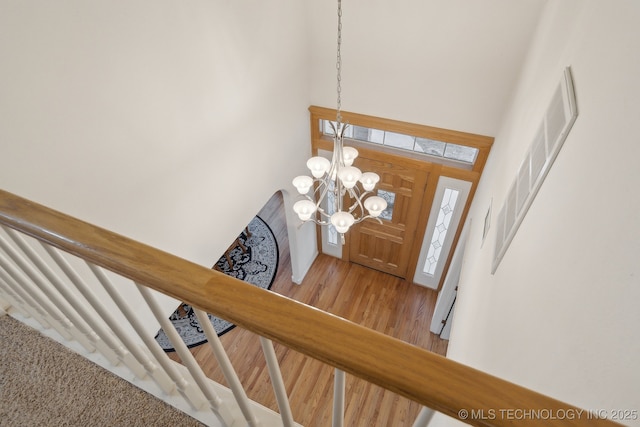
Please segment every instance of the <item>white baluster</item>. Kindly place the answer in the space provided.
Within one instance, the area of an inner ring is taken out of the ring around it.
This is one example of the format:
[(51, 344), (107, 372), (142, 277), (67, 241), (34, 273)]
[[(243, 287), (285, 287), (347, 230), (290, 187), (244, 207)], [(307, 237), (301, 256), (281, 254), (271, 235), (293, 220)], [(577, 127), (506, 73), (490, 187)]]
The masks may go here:
[(231, 426), (234, 420), (227, 407), (222, 404), (222, 400), (217, 396), (208, 379), (179, 335), (171, 322), (157, 303), (150, 290), (144, 286), (136, 283), (138, 289), (169, 339), (180, 358), (209, 403), (210, 408), (224, 426)]
[[(21, 309), (22, 313), (32, 317), (42, 325), (45, 329), (52, 328), (46, 317), (46, 313), (42, 312), (40, 307), (34, 300), (32, 304), (27, 302), (26, 297), (29, 297), (23, 289), (18, 285), (15, 282), (4, 270), (0, 268), (0, 283), (7, 295), (13, 297), (16, 304), (16, 307)], [(19, 294), (24, 293), (24, 297)]]
[(192, 403), (193, 396), (188, 396), (187, 390), (188, 384), (176, 370), (153, 337), (149, 337), (142, 324), (128, 305), (117, 291), (109, 279), (99, 267), (85, 261), (86, 263), (138, 335), (143, 341), (164, 370), (160, 370), (156, 364), (141, 350), (141, 346), (133, 340), (129, 335), (111, 315), (98, 304), (100, 314), (105, 316), (109, 325), (135, 358), (144, 368), (147, 374), (152, 377), (165, 392), (172, 393), (175, 385), (178, 390), (193, 407), (194, 409), (198, 409), (199, 402)]
[(422, 407), (421, 411), (415, 421), (412, 427), (427, 427), (436, 412), (432, 409), (427, 407)]
[[(8, 285), (0, 279), (0, 317), (5, 314), (6, 314), (8, 309), (10, 308), (16, 311), (25, 317), (32, 317), (29, 311), (26, 306), (16, 294), (10, 289)], [(3, 308), (3, 304), (5, 305)]]
[[(4, 238), (0, 236), (0, 245), (13, 260), (31, 280), (51, 301), (63, 314), (68, 320), (68, 324), (63, 323), (68, 329), (70, 333), (87, 351), (91, 352), (95, 351), (94, 342), (98, 336), (91, 336), (92, 331), (86, 324), (86, 323), (65, 298), (54, 287), (51, 282), (46, 280), (42, 271), (38, 270), (38, 265), (29, 263), (25, 257), (16, 249), (8, 244)], [(23, 252), (26, 248), (30, 249), (14, 231), (7, 228), (3, 227), (7, 233), (14, 241)]]
[[(112, 345), (115, 343), (113, 337), (101, 323), (97, 321), (93, 312), (89, 311), (84, 302), (79, 299), (74, 293), (70, 292), (69, 286), (61, 280), (58, 276), (44, 261), (27, 243), (18, 233), (11, 229), (4, 227), (5, 231), (14, 242), (27, 256), (40, 271), (73, 308), (76, 311), (68, 314), (71, 320), (80, 332), (84, 334), (94, 347), (113, 364), (117, 365), (120, 361), (115, 352), (103, 340), (111, 341)], [(43, 247), (49, 246), (40, 242)]]
[(345, 394), (345, 375), (344, 371), (335, 368), (334, 373), (334, 385), (333, 408), (332, 427), (343, 427), (344, 423)]
[(37, 307), (39, 312), (41, 312), (51, 326), (64, 338), (71, 341), (73, 337), (69, 331), (73, 326), (62, 314), (50, 300), (46, 298), (38, 288), (16, 267), (4, 256), (0, 254), (0, 265), (8, 274), (13, 280), (8, 283), (16, 283), (14, 290), (22, 297), (26, 304)]
[(288, 398), (275, 352), (272, 342), (264, 337), (260, 337), (261, 344), (266, 361), (269, 374), (273, 385), (274, 390), (284, 427), (291, 427), (295, 425), (293, 418)]
[(0, 317), (6, 314), (10, 307), (16, 310), (26, 317), (30, 317), (30, 315), (25, 313), (23, 305), (11, 290), (10, 291), (1, 279), (0, 282)]
[[(3, 299), (7, 303), (12, 306), (16, 306), (21, 309), (22, 303), (12, 290), (5, 283), (2, 276), (0, 274), (0, 309), (2, 309), (2, 305)], [(26, 317), (30, 317), (30, 314), (22, 314)], [(0, 273), (3, 273), (3, 270), (0, 270)]]
[[(120, 335), (127, 334), (122, 328), (117, 318), (109, 311), (106, 308), (90, 288), (69, 263), (52, 247), (46, 244), (41, 243), (44, 249), (65, 274), (84, 298), (88, 301), (90, 305), (110, 330), (100, 327), (93, 327), (97, 330), (104, 341), (115, 354), (119, 360), (126, 365), (134, 372), (139, 372), (139, 376), (145, 376), (140, 371), (141, 364), (125, 347), (113, 334)], [(165, 384), (160, 384), (162, 389), (169, 394), (173, 391), (172, 385), (170, 381)]]
[(206, 336), (210, 346), (220, 366), (224, 376), (232, 391), (236, 400), (247, 422), (249, 427), (258, 427), (260, 424), (250, 407), (249, 400), (235, 371), (226, 353), (214, 328), (210, 321), (206, 312), (194, 308), (194, 311), (203, 330)]

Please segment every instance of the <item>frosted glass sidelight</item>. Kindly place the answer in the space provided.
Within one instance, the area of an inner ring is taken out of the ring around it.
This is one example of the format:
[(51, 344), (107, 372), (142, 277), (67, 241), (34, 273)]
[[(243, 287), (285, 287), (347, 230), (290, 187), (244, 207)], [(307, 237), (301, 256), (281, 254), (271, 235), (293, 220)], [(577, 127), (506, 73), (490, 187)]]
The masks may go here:
[(444, 193), (437, 220), (424, 266), (423, 267), (423, 272), (430, 275), (434, 274), (449, 227), (459, 194), (458, 190), (447, 188)]
[[(326, 210), (327, 214), (331, 215), (336, 212), (335, 204), (336, 205), (335, 193), (333, 192), (334, 186), (333, 182), (330, 183), (329, 190), (327, 193), (327, 199), (326, 197), (327, 203)], [(330, 224), (328, 227), (328, 242), (333, 245), (338, 245), (338, 233), (334, 225)]]

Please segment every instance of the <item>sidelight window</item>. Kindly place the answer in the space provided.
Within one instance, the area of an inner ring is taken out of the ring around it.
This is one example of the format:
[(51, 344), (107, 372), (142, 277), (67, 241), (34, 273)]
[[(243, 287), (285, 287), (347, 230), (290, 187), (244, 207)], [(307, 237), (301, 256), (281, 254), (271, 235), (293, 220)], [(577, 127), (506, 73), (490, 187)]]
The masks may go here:
[(439, 180), (429, 218), (418, 261), (418, 266), (414, 278), (415, 283), (432, 288), (437, 289), (443, 274), (446, 261), (452, 248), (454, 238), (459, 225), (468, 198), (472, 182), (441, 176)]
[(423, 268), (423, 272), (430, 275), (434, 275), (437, 266), (451, 225), (451, 221), (454, 215), (457, 201), (460, 191), (450, 188), (446, 188), (440, 206), (435, 226), (432, 234), (431, 241)]

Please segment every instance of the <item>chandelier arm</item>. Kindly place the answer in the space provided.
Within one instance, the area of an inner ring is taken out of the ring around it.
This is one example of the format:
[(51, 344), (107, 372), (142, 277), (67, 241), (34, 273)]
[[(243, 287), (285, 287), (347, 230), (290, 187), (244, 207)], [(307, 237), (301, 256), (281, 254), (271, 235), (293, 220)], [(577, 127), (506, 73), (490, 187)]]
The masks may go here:
[[(320, 205), (326, 196), (326, 195), (330, 190), (328, 183), (325, 179), (317, 179), (317, 180), (320, 184), (316, 190), (315, 189), (314, 194), (321, 190), (322, 189), (320, 196), (318, 197), (316, 201), (312, 199), (313, 202), (316, 203), (316, 207), (317, 209), (321, 209)], [(329, 173), (332, 170), (330, 169)]]
[(317, 225), (322, 226), (326, 226), (330, 225), (330, 222), (328, 221), (318, 220), (314, 218), (310, 218), (310, 219), (302, 221), (297, 225), (297, 229), (299, 229), (305, 224), (311, 222), (315, 223)]
[(363, 217), (367, 216), (366, 211), (363, 205), (363, 201), (365, 196), (369, 194), (374, 194), (374, 191), (370, 191), (364, 190), (361, 194), (358, 186), (351, 188), (350, 191), (350, 195), (355, 201), (353, 205), (349, 208), (349, 213), (352, 213), (359, 205)]
[[(323, 208), (319, 206), (319, 201), (317, 204), (315, 200), (315, 199), (306, 194), (302, 197), (310, 201), (315, 204), (316, 204), (316, 209), (314, 213), (314, 216), (316, 213), (320, 213), (321, 217), (331, 218), (330, 217), (330, 215), (326, 213), (324, 209)], [(307, 220), (302, 220), (301, 224), (311, 221), (314, 222), (319, 225), (328, 225), (331, 223), (328, 221), (320, 221), (315, 218), (311, 218)]]
[(336, 134), (334, 137), (334, 144), (332, 160), (332, 164), (331, 166), (336, 168), (336, 174), (339, 168), (345, 166), (343, 156), (343, 136), (345, 125), (341, 123), (337, 123), (338, 129)]
[[(299, 227), (303, 224), (307, 222), (313, 222), (319, 225), (328, 225), (331, 223), (328, 221), (318, 220), (318, 219), (314, 217), (312, 218), (307, 219), (309, 220), (304, 220), (300, 223)], [(316, 211), (313, 213), (320, 213), (321, 217), (331, 218), (330, 217), (330, 215), (326, 213), (324, 209), (317, 204), (316, 205)], [(313, 198), (306, 194), (302, 196), (313, 203), (317, 203), (316, 202)]]
[(328, 121), (331, 128), (332, 128), (334, 135), (337, 135), (338, 134), (338, 130), (337, 130), (336, 126), (333, 121)]
[(344, 126), (341, 127), (340, 136), (340, 138), (343, 143), (344, 137), (344, 135), (349, 125), (349, 123), (345, 122), (340, 123)]
[[(327, 213), (321, 206), (322, 202), (326, 197), (327, 193), (331, 192), (336, 193), (335, 197), (339, 199), (342, 197), (337, 194), (338, 190), (330, 188), (328, 184), (329, 174), (331, 173), (331, 169), (324, 179), (317, 179), (314, 181), (319, 183), (319, 184), (314, 191), (314, 195), (317, 196), (320, 191), (319, 197), (317, 197), (317, 201), (313, 198), (308, 195), (305, 195), (306, 198), (316, 204), (316, 212), (320, 212), (321, 216), (325, 217), (329, 219), (331, 215)], [(329, 225), (331, 221), (327, 221), (318, 225)], [(341, 205), (339, 205), (339, 209), (337, 210), (341, 210)]]
[(361, 200), (364, 195), (365, 194), (359, 195), (356, 191), (357, 187), (353, 187), (353, 188), (348, 190), (350, 197), (355, 200), (354, 201), (353, 205), (349, 208), (348, 213), (352, 213), (359, 207), (361, 212), (363, 217), (365, 215), (365, 211)]
[(325, 212), (325, 210), (321, 208), (320, 208), (316, 211), (318, 212), (322, 215), (320, 216), (323, 217), (327, 218), (327, 221), (323, 224), (321, 225), (329, 225), (330, 223), (330, 221), (329, 220), (331, 215)]
[(354, 221), (354, 224), (357, 224), (367, 219), (371, 219), (375, 220), (381, 225), (383, 224), (382, 220), (378, 217), (375, 217), (370, 215), (366, 215)]
[[(334, 148), (331, 168), (330, 171), (333, 174), (328, 176), (335, 180), (335, 188), (337, 204), (336, 211), (343, 211), (343, 200), (346, 189), (343, 184), (340, 177), (340, 168), (345, 168), (343, 148), (344, 147), (343, 140), (343, 136), (347, 125), (338, 121), (336, 127), (337, 127), (334, 139)], [(338, 116), (338, 120), (341, 120), (340, 116)]]

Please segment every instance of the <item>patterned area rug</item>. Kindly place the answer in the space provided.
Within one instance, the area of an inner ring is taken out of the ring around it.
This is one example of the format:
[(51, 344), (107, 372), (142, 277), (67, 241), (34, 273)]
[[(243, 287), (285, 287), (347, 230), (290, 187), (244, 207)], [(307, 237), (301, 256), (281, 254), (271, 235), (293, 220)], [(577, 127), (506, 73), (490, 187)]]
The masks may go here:
[[(279, 255), (277, 242), (271, 228), (257, 215), (229, 249), (216, 263), (214, 267), (228, 275), (247, 282), (264, 289), (270, 288), (276, 275)], [(205, 335), (191, 306), (183, 302), (169, 318), (188, 347), (193, 347), (208, 342)], [(208, 316), (219, 337), (236, 326), (225, 320), (209, 314)], [(173, 346), (162, 328), (154, 338), (166, 352), (175, 351)]]

